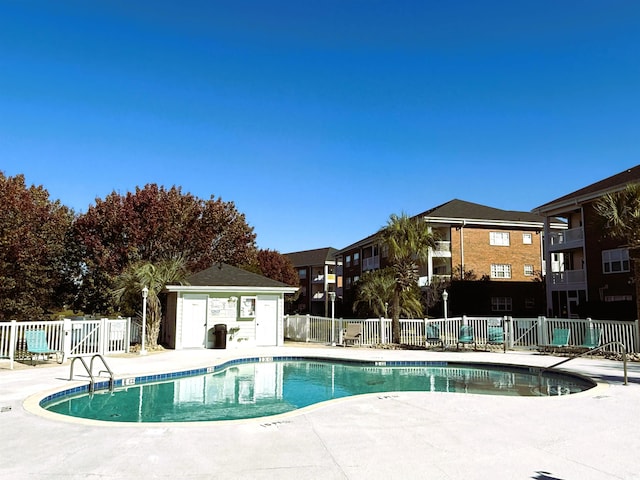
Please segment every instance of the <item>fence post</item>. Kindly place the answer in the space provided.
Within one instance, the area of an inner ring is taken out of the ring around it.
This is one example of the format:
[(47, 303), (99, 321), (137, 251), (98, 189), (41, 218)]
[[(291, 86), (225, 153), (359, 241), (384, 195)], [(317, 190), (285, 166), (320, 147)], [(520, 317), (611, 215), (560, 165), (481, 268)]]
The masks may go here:
[(504, 316), (504, 324), (505, 328), (504, 330), (505, 334), (504, 343), (504, 351), (505, 353), (508, 348), (509, 350), (513, 348), (513, 318), (510, 316)]
[(379, 325), (380, 335), (379, 333), (380, 343), (382, 345), (386, 344), (385, 320), (385, 318), (384, 317), (380, 317)]
[(17, 339), (16, 337), (17, 327), (17, 320), (11, 320), (10, 332), (9, 337), (10, 344), (9, 345), (10, 369), (13, 369), (14, 367), (15, 347)]
[(126, 353), (130, 353), (131, 337), (131, 317), (127, 317), (126, 319), (125, 336), (125, 349)]
[(305, 342), (309, 342), (309, 333), (311, 320), (310, 319), (310, 314), (306, 314), (305, 331)]
[(542, 345), (547, 345), (549, 344), (546, 325), (546, 316), (539, 316), (537, 325), (538, 329), (538, 343)]
[(99, 353), (104, 356), (108, 350), (109, 339), (110, 335), (109, 329), (108, 318), (101, 318), (100, 323), (100, 328), (99, 333), (100, 337), (99, 344)]
[(342, 345), (343, 345), (343, 319), (341, 316), (339, 319), (339, 344)]
[(71, 353), (71, 349), (72, 337), (71, 332), (72, 328), (71, 324), (71, 320), (67, 318), (63, 318), (63, 353), (64, 357), (62, 358), (68, 359)]

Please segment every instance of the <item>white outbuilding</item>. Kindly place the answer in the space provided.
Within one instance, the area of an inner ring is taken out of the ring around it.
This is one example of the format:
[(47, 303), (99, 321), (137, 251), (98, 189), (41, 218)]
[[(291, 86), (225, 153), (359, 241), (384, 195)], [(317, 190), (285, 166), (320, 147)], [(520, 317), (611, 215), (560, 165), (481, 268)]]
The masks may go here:
[(278, 346), (284, 344), (284, 295), (296, 293), (297, 288), (242, 269), (225, 264), (218, 264), (187, 278), (188, 285), (170, 285), (166, 287), (167, 294), (166, 318), (162, 325), (160, 337), (161, 342), (173, 349), (200, 348), (236, 348), (246, 346)]

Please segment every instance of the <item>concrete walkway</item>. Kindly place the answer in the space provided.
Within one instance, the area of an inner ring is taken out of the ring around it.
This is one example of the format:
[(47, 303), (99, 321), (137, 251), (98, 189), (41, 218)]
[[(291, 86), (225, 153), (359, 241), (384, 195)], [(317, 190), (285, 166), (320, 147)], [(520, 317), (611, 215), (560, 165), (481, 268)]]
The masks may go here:
[[(24, 366), (9, 371), (8, 361), (0, 361), (0, 423), (3, 441), (0, 456), (0, 476), (9, 479), (324, 479), (548, 479), (577, 480), (640, 479), (640, 363), (629, 364), (629, 386), (622, 386), (622, 362), (578, 358), (566, 365), (566, 369), (593, 377), (606, 384), (586, 393), (554, 398), (508, 397), (443, 393), (403, 392), (352, 397), (274, 418), (199, 424), (115, 424), (108, 426), (51, 419), (25, 409), (25, 399), (41, 392), (69, 387), (69, 364)], [(321, 356), (384, 360), (433, 360), (497, 362), (547, 367), (559, 358), (527, 353), (401, 351), (358, 348), (287, 346), (263, 349), (166, 351), (142, 357), (131, 355), (107, 358), (117, 377), (174, 371), (214, 365), (233, 357), (289, 355)]]

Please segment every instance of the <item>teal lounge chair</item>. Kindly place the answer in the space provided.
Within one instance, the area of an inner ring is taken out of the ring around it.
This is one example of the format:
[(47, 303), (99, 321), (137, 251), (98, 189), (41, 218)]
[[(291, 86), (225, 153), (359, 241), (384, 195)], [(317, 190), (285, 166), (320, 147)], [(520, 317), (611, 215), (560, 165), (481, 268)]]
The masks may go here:
[(600, 346), (601, 339), (602, 333), (602, 329), (597, 327), (593, 327), (586, 330), (584, 338), (582, 343), (579, 348), (590, 350), (594, 349)]
[(45, 330), (26, 330), (24, 336), (27, 347), (27, 351), (31, 356), (31, 361), (32, 365), (35, 365), (35, 360), (41, 356), (46, 360), (51, 355), (55, 354), (58, 363), (62, 363), (64, 355), (62, 351), (50, 348), (47, 339)]
[(554, 328), (552, 334), (552, 340), (550, 344), (541, 346), (540, 349), (544, 351), (549, 351), (547, 350), (555, 351), (561, 348), (568, 348), (569, 344), (571, 330), (567, 328)]
[(476, 349), (476, 340), (475, 340), (473, 327), (469, 325), (462, 325), (460, 328), (458, 337), (457, 346), (458, 350), (461, 344), (463, 345), (472, 344), (474, 345), (474, 349)]
[(444, 350), (444, 343), (441, 337), (440, 332), (440, 326), (437, 324), (426, 324), (426, 330), (425, 341), (427, 347), (433, 344), (440, 344)]
[(489, 326), (487, 333), (487, 345), (504, 345), (504, 331), (503, 327), (499, 326)]

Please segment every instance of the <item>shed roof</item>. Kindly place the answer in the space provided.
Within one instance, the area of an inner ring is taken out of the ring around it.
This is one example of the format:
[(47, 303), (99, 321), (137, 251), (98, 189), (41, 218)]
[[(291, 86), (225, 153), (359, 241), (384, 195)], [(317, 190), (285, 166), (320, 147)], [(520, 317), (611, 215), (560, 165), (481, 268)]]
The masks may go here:
[(282, 287), (291, 288), (286, 284), (246, 270), (223, 263), (220, 263), (206, 269), (190, 276), (186, 279), (190, 286), (198, 286), (202, 287), (209, 286), (232, 286), (265, 288)]

